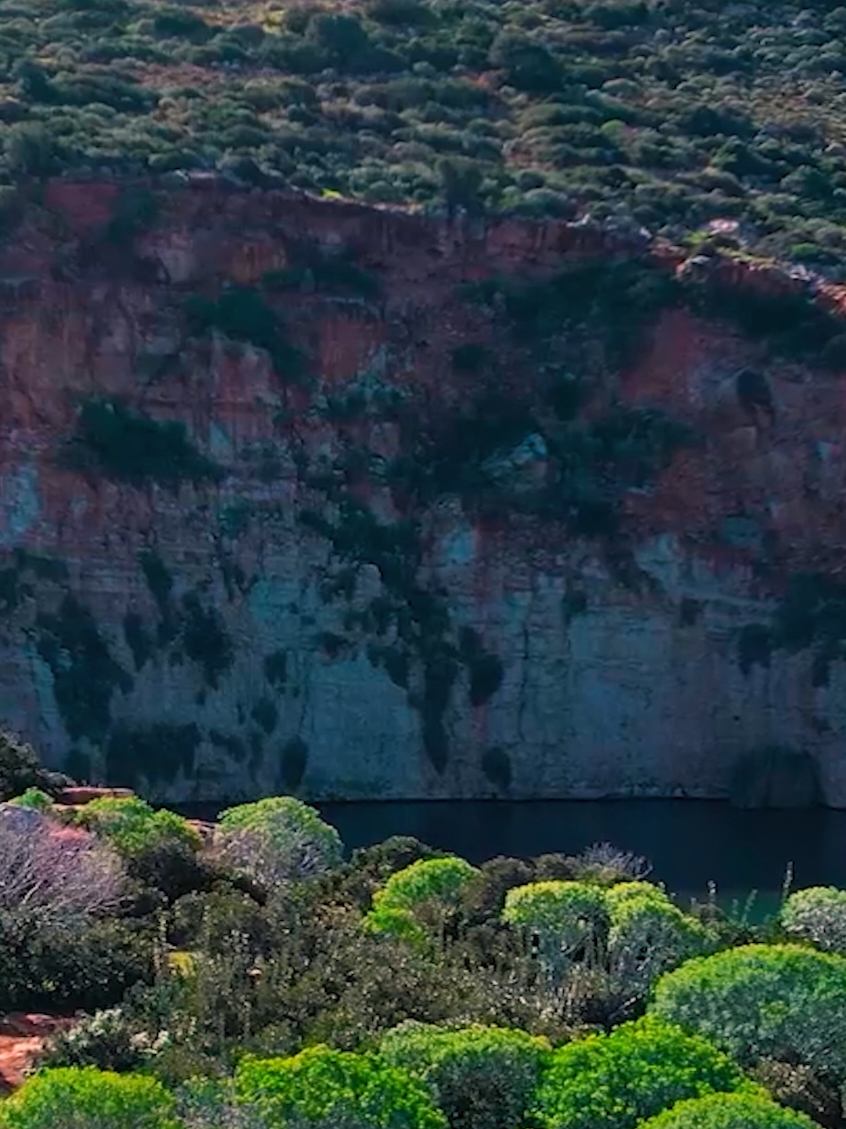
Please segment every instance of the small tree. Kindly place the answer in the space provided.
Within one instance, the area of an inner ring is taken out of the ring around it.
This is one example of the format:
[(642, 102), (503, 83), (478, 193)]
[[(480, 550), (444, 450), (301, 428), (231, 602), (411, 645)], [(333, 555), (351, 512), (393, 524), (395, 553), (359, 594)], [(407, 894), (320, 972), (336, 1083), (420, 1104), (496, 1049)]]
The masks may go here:
[(739, 1067), (705, 1039), (686, 1034), (680, 1028), (646, 1017), (620, 1026), (607, 1035), (593, 1035), (556, 1049), (538, 1087), (534, 1111), (543, 1129), (634, 1129), (639, 1122), (682, 1100), (715, 1092), (744, 1091), (762, 1095), (764, 1090), (746, 1079)]
[(743, 1093), (724, 1094), (720, 1093), (682, 1101), (652, 1118), (640, 1124), (639, 1129), (817, 1129), (817, 1123), (803, 1113), (787, 1109), (766, 1097)]
[(337, 1051), (322, 1045), (309, 1048), (287, 1059), (258, 1059), (248, 1056), (239, 1063), (235, 1076), (235, 1091), (239, 1103), (253, 1106), (266, 1116), (269, 1124), (302, 1129), (447, 1129), (445, 1117), (433, 1104), (425, 1086), (403, 1070), (388, 1065), (373, 1056)]
[(795, 892), (787, 898), (780, 915), (781, 923), (786, 932), (796, 937), (811, 941), (825, 951), (846, 953), (846, 891), (831, 887), (813, 887)]
[(392, 1065), (404, 1068), (430, 1086), (435, 1100), (446, 1116), (451, 1129), (509, 1129), (522, 1123), (530, 1099), (538, 1083), (541, 1069), (552, 1048), (547, 1038), (528, 1035), (525, 1031), (477, 1025), (453, 1030), (407, 1020), (383, 1036), (379, 1049), (380, 1056)]
[(322, 820), (316, 810), (291, 796), (269, 798), (229, 809), (222, 814), (215, 829), (214, 852), (222, 861), (243, 871), (260, 883), (271, 885), (281, 885), (318, 876), (339, 866), (343, 858), (343, 843), (336, 829)]
[(716, 932), (677, 908), (661, 890), (647, 883), (631, 882), (612, 887), (605, 896), (612, 922), (608, 938), (608, 961), (611, 977), (617, 991), (642, 996), (659, 974), (689, 958), (706, 952), (717, 945)]
[(604, 891), (600, 888), (583, 882), (555, 880), (528, 884), (508, 891), (502, 917), (508, 923), (528, 929), (538, 938), (539, 956), (549, 976), (558, 980), (578, 956), (589, 968), (598, 968), (603, 960), (608, 930), (610, 924)]
[(18, 1091), (0, 1104), (0, 1129), (100, 1129), (183, 1129), (175, 1114), (175, 1100), (156, 1079), (101, 1071), (93, 1067), (78, 1068), (70, 1067), (47, 1070), (26, 1081)]
[(421, 859), (391, 875), (382, 889), (376, 891), (373, 897), (373, 907), (364, 920), (364, 927), (370, 932), (382, 932), (404, 937), (416, 943), (424, 943), (427, 935), (420, 925), (433, 926), (443, 932), (446, 914), (457, 905), (462, 892), (471, 880), (478, 876), (479, 871), (465, 860), (455, 856), (441, 858)]
[(180, 842), (194, 850), (199, 849), (202, 841), (198, 832), (181, 816), (165, 809), (155, 810), (138, 796), (124, 798), (104, 797), (89, 802), (77, 814), (76, 821), (79, 825), (91, 829), (108, 841), (125, 857), (131, 857), (169, 842)]
[(657, 1016), (704, 1035), (747, 1067), (766, 1057), (803, 1063), (840, 1085), (846, 1078), (846, 958), (791, 944), (741, 946), (704, 957), (695, 958), (658, 978), (648, 1010)]

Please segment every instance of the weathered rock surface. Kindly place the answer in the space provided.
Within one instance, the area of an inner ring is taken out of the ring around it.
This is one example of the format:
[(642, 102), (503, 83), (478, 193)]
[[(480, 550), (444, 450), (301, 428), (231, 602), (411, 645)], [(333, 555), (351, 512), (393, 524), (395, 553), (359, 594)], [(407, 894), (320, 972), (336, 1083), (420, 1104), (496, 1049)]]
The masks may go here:
[[(776, 347), (782, 302), (805, 301), (808, 280), (728, 262), (697, 262), (585, 225), (440, 220), (272, 193), (227, 191), (215, 183), (155, 194), (156, 220), (135, 224), (126, 187), (54, 182), (0, 247), (0, 717), (35, 743), (46, 761), (81, 779), (131, 787), (158, 801), (241, 799), (290, 790), (307, 799), (727, 795), (737, 759), (763, 746), (788, 746), (815, 759), (826, 803), (846, 807), (846, 592), (843, 588), (846, 373), (837, 366), (838, 336), (826, 322), (825, 351), (799, 360)], [(775, 311), (753, 337), (713, 297), (725, 293)], [(840, 294), (820, 290), (815, 309), (837, 309)], [(576, 280), (554, 289), (562, 269)]]

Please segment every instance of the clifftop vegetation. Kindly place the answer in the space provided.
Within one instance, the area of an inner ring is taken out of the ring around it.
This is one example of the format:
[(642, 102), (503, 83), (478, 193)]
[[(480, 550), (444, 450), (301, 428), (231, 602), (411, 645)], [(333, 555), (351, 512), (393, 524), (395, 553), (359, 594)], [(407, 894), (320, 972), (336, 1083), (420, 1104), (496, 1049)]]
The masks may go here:
[(197, 0), (172, 4), (134, 0), (7, 0), (0, 4), (0, 137), (4, 180), (86, 170), (96, 175), (219, 169), (256, 183), (280, 183), (372, 201), (539, 215), (618, 217), (696, 244), (716, 219), (740, 223), (729, 236), (759, 254), (787, 258), (838, 274), (846, 259), (846, 8), (830, 0), (810, 4), (673, 0), (366, 0), (278, 6), (245, 0)]

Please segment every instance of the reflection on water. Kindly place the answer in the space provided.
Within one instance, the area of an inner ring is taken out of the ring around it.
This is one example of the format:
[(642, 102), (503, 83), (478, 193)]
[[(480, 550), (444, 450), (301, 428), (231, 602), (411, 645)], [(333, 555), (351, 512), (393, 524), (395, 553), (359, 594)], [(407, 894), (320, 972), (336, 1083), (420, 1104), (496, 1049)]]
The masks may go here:
[[(614, 800), (610, 801), (400, 801), (315, 804), (325, 819), (337, 828), (348, 849), (375, 844), (394, 834), (413, 835), (430, 845), (454, 852), (477, 864), (497, 855), (528, 857), (547, 852), (577, 853), (592, 843), (605, 841), (647, 857), (655, 865), (651, 879), (664, 882), (675, 894), (705, 899), (709, 880), (716, 883), (722, 905), (736, 898), (742, 904), (751, 890), (759, 891), (752, 917), (757, 920), (765, 909), (776, 907), (788, 862), (794, 865), (794, 888), (816, 885), (846, 886), (846, 811), (819, 809), (807, 811), (739, 811), (720, 801), (670, 800)], [(211, 819), (227, 805), (186, 805), (176, 810), (195, 817)]]

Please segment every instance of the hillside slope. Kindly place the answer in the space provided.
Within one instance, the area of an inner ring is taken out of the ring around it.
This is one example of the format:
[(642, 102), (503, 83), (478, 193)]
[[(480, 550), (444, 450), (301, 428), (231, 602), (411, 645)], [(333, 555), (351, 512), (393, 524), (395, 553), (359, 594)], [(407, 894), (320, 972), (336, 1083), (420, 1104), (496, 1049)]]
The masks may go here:
[(0, 6), (0, 177), (9, 209), (19, 178), (85, 170), (98, 177), (219, 168), (258, 184), (292, 186), (366, 200), (534, 216), (616, 218), (679, 241), (709, 239), (716, 220), (723, 241), (841, 274), (846, 250), (846, 9), (829, 0), (809, 4), (672, 0), (356, 0), (280, 6), (253, 0), (207, 0), (169, 4), (138, 0), (5, 0)]

